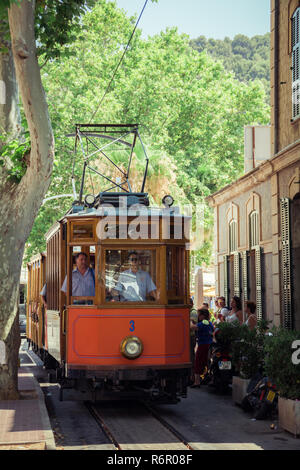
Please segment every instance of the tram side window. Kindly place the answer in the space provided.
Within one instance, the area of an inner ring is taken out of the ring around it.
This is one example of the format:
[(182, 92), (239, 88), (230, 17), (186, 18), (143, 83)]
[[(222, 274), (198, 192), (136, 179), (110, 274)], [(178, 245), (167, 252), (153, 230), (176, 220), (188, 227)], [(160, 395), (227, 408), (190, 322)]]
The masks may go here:
[(105, 294), (106, 302), (149, 302), (158, 300), (158, 290), (156, 282), (156, 250), (106, 250), (105, 255)]
[(74, 240), (85, 240), (93, 239), (94, 236), (93, 225), (92, 223), (80, 223), (76, 224), (74, 223), (72, 227), (73, 229), (72, 235)]
[(184, 255), (185, 251), (184, 247), (167, 246), (167, 255), (166, 260), (167, 264), (166, 268), (167, 282), (167, 290), (168, 304), (180, 304), (184, 303), (185, 296), (186, 272), (184, 260)]

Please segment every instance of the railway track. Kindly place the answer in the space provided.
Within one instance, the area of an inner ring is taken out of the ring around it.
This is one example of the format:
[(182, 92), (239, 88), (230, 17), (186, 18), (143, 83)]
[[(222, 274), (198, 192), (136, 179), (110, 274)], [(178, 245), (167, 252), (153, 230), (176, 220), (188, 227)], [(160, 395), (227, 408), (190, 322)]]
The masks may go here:
[(101, 404), (86, 402), (85, 404), (87, 408), (109, 440), (114, 446), (116, 450), (150, 450), (191, 451), (193, 449), (181, 434), (162, 418), (151, 405), (141, 402), (135, 403), (129, 402), (127, 403), (121, 402)]
[[(106, 441), (109, 446), (113, 446), (114, 450), (165, 450), (190, 451), (192, 448), (180, 433), (164, 420), (154, 408), (148, 404), (141, 401), (137, 402), (120, 400), (116, 401), (97, 403), (85, 402), (80, 414), (81, 418), (81, 426), (84, 419), (84, 408), (89, 411), (88, 416), (92, 416), (93, 420), (96, 424), (93, 434), (94, 447), (98, 446), (97, 434), (96, 430), (98, 425), (101, 445)], [(76, 410), (76, 403), (65, 402), (63, 403), (59, 402), (55, 384), (51, 384), (51, 388), (48, 390), (48, 383), (43, 389), (47, 399), (48, 406), (51, 406), (54, 422), (57, 429), (59, 429), (59, 435), (63, 435), (63, 440), (58, 439), (57, 445), (60, 446), (64, 445), (67, 449), (71, 443), (77, 442), (76, 448), (80, 448), (80, 439), (76, 439), (76, 430), (71, 432), (70, 427), (63, 426), (64, 420), (69, 419), (68, 413), (60, 415), (64, 407), (71, 410), (70, 406), (74, 406), (74, 413), (79, 413), (80, 405)], [(23, 361), (35, 363), (37, 365), (41, 366), (42, 362), (34, 352), (28, 350), (25, 341), (21, 350), (24, 355)], [(86, 444), (81, 447), (86, 448)], [(80, 433), (83, 434), (82, 428)]]

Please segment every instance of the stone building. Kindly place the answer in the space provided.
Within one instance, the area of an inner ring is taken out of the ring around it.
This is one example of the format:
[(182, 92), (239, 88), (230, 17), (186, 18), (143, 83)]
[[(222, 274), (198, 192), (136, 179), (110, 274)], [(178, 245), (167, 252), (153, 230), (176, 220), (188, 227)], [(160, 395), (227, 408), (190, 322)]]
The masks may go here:
[(300, 330), (300, 0), (271, 0), (271, 127), (262, 129), (249, 127), (245, 129), (245, 174), (240, 178), (209, 197), (208, 202), (214, 209), (216, 291), (217, 295), (223, 295), (229, 300), (234, 295), (238, 295), (244, 300), (248, 299), (257, 302), (257, 316), (273, 321), (273, 324)]

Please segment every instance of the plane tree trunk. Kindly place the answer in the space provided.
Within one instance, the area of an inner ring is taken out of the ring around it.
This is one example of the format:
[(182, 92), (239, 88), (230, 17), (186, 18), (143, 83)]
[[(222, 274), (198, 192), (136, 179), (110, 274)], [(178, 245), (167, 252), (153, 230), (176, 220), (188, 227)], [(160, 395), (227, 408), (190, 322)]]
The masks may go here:
[(18, 353), (20, 342), (20, 337), (18, 329), (18, 315), (19, 281), (25, 244), (45, 194), (49, 186), (53, 163), (54, 145), (53, 135), (45, 96), (41, 81), (39, 65), (37, 60), (34, 30), (34, 17), (35, 1), (22, 0), (20, 5), (12, 3), (8, 11), (8, 16), (13, 64), (9, 58), (9, 53), (0, 53), (0, 72), (5, 79), (6, 105), (0, 105), (0, 125), (10, 140), (20, 134), (20, 123), (17, 103), (18, 99), (17, 84), (19, 90), (30, 134), (31, 150), (23, 157), (26, 165), (26, 172), (18, 182), (10, 176), (9, 167), (6, 161), (0, 167), (0, 232), (1, 236), (0, 251), (0, 388), (0, 399), (14, 399), (18, 397), (17, 383)]

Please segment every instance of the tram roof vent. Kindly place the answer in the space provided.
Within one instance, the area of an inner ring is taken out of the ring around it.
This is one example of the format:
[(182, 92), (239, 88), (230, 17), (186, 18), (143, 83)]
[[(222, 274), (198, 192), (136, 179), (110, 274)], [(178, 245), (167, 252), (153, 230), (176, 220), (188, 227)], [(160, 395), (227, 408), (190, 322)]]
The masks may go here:
[(124, 208), (129, 207), (135, 204), (140, 204), (145, 206), (149, 206), (149, 199), (147, 193), (117, 192), (103, 192), (99, 194), (99, 205), (106, 204), (110, 204), (115, 207)]

